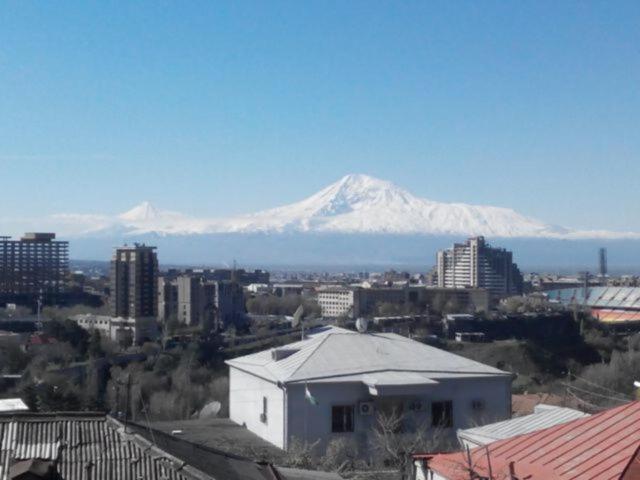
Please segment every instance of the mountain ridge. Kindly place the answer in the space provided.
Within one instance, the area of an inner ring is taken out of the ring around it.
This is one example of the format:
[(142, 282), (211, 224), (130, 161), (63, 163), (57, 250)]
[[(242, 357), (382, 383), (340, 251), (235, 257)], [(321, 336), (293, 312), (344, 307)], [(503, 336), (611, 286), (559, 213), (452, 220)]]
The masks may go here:
[(159, 210), (146, 200), (126, 212), (115, 215), (93, 214), (59, 214), (49, 217), (43, 224), (49, 225), (63, 236), (131, 236), (147, 234), (168, 235), (283, 233), (302, 233), (424, 235), (484, 236), (496, 238), (551, 238), (555, 239), (608, 238), (639, 239), (640, 234), (632, 232), (613, 232), (602, 230), (582, 231), (551, 225), (519, 213), (509, 208), (458, 203), (444, 203), (418, 197), (390, 182), (361, 174), (349, 174), (314, 194), (298, 202), (253, 213), (227, 218), (199, 218), (168, 210)]

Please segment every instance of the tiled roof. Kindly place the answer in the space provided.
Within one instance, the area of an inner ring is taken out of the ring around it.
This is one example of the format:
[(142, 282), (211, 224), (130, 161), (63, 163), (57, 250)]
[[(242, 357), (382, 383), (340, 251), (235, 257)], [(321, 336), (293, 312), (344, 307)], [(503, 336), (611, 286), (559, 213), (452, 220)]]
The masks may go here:
[(33, 459), (58, 460), (57, 469), (63, 480), (106, 480), (113, 479), (134, 480), (141, 479), (186, 480), (211, 478), (151, 444), (140, 436), (124, 432), (124, 426), (110, 417), (100, 414), (26, 414), (0, 415), (0, 480), (7, 480), (10, 466), (16, 461)]
[(448, 480), (469, 480), (469, 464), (478, 475), (489, 478), (489, 467), (492, 472), (492, 479), (508, 478), (511, 461), (517, 478), (526, 478), (532, 480), (609, 480), (620, 479), (635, 457), (640, 446), (640, 400), (595, 415), (531, 433), (496, 442), (470, 451), (469, 456), (464, 452), (436, 455), (428, 460), (429, 468)]
[(280, 348), (292, 354), (278, 360), (273, 358), (271, 349), (226, 361), (229, 365), (252, 373), (268, 380), (284, 382), (297, 382), (366, 374), (374, 372), (390, 372), (406, 371), (427, 373), (429, 377), (438, 378), (465, 375), (474, 376), (478, 375), (507, 376), (511, 374), (466, 358), (421, 343), (393, 333), (360, 333), (343, 329), (332, 328), (317, 334), (311, 334), (309, 338)]

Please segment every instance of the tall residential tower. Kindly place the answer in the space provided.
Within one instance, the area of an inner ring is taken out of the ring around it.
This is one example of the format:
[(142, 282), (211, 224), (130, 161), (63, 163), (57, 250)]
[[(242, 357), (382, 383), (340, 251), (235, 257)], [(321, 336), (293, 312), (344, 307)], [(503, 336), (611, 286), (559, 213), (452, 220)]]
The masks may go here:
[(116, 249), (111, 262), (111, 282), (110, 307), (112, 316), (128, 318), (157, 317), (158, 262), (155, 247), (138, 244), (132, 246), (125, 246)]
[(484, 237), (474, 237), (461, 244), (455, 244), (452, 248), (439, 251), (437, 255), (437, 274), (439, 287), (454, 288), (486, 288), (492, 296), (498, 298), (522, 293), (522, 276), (517, 266), (513, 261), (511, 252), (501, 248), (494, 248), (485, 242)]
[(33, 304), (40, 298), (46, 302), (55, 302), (58, 296), (64, 292), (68, 274), (68, 242), (55, 240), (55, 233), (25, 233), (23, 237), (18, 240), (13, 240), (9, 237), (0, 237), (0, 302), (11, 302), (27, 304)]

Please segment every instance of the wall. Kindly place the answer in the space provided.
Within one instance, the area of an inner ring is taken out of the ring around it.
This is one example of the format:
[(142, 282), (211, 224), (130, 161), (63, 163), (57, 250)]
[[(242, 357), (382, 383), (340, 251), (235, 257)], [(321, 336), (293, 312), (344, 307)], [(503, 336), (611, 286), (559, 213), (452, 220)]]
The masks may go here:
[[(453, 428), (447, 429), (446, 436), (455, 442), (455, 431), (460, 428), (468, 428), (510, 418), (511, 410), (510, 377), (486, 377), (484, 378), (442, 379), (438, 385), (424, 387), (424, 393), (417, 395), (408, 395), (389, 397), (372, 397), (367, 387), (361, 383), (325, 383), (309, 384), (309, 391), (319, 401), (317, 406), (312, 405), (304, 398), (304, 385), (289, 385), (287, 389), (287, 407), (289, 420), (287, 436), (289, 443), (293, 438), (304, 439), (309, 443), (319, 440), (318, 449), (321, 454), (331, 439), (342, 437), (351, 438), (360, 445), (362, 451), (366, 451), (368, 439), (368, 432), (375, 424), (375, 415), (365, 416), (358, 414), (358, 402), (372, 400), (377, 403), (384, 399), (402, 403), (406, 414), (406, 427), (425, 426), (431, 427), (431, 401), (453, 400)], [(355, 406), (354, 433), (331, 433), (331, 406), (336, 405), (351, 405)], [(423, 406), (422, 412), (409, 412), (408, 403), (419, 399)], [(484, 400), (484, 409), (480, 412), (473, 410), (472, 400)]]
[[(230, 366), (229, 383), (230, 381), (229, 399), (230, 419), (241, 425), (245, 425), (252, 432), (280, 448), (284, 448), (284, 420), (283, 416), (284, 406), (284, 392), (277, 385)], [(267, 397), (268, 410), (266, 423), (261, 422), (260, 415), (263, 410), (263, 397)]]

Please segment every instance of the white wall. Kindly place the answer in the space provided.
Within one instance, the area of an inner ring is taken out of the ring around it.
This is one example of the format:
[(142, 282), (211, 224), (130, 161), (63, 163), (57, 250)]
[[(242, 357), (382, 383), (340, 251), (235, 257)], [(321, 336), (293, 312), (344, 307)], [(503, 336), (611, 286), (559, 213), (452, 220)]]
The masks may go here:
[[(376, 401), (392, 397), (373, 397), (366, 386), (360, 382), (342, 383), (311, 383), (307, 386), (319, 404), (313, 406), (305, 398), (305, 384), (291, 384), (286, 386), (286, 406), (284, 391), (275, 384), (230, 366), (230, 419), (280, 448), (287, 449), (294, 438), (311, 443), (319, 440), (317, 453), (322, 454), (332, 439), (343, 437), (351, 439), (360, 445), (361, 450), (366, 454), (371, 430), (375, 424), (375, 415), (363, 416), (358, 413), (358, 404), (362, 401)], [(455, 432), (461, 428), (468, 428), (510, 418), (511, 410), (510, 377), (486, 377), (476, 378), (442, 379), (439, 384), (426, 387), (423, 394), (415, 395), (397, 396), (392, 399), (405, 404), (406, 422), (408, 427), (431, 425), (431, 401), (453, 400), (453, 427), (446, 432), (453, 443), (456, 439)], [(354, 433), (331, 433), (331, 410), (334, 405), (351, 405), (355, 406)], [(420, 399), (424, 407), (422, 412), (408, 412), (408, 402)], [(260, 421), (263, 397), (268, 397), (268, 416), (266, 424)], [(472, 400), (482, 400), (484, 404), (483, 412), (473, 411)], [(286, 407), (286, 418), (282, 415)]]
[[(230, 419), (241, 425), (245, 425), (252, 432), (280, 448), (284, 448), (284, 420), (283, 416), (284, 392), (277, 385), (233, 367), (230, 367), (229, 378), (230, 385), (229, 398)], [(266, 423), (261, 422), (260, 415), (263, 410), (263, 397), (267, 398), (268, 411)]]
[[(288, 443), (294, 438), (304, 439), (310, 444), (319, 439), (318, 451), (322, 453), (331, 439), (342, 437), (350, 438), (360, 445), (362, 449), (366, 449), (370, 431), (375, 423), (375, 415), (363, 416), (358, 413), (358, 404), (362, 401), (377, 401), (391, 397), (372, 397), (367, 387), (361, 383), (309, 383), (309, 389), (318, 402), (317, 406), (311, 405), (304, 397), (304, 384), (288, 385), (287, 393), (288, 428), (287, 433)], [(451, 442), (456, 442), (456, 430), (489, 423), (510, 418), (511, 408), (510, 378), (492, 378), (441, 380), (440, 384), (428, 387), (423, 394), (392, 397), (395, 401), (404, 403), (407, 427), (431, 426), (431, 402), (449, 400), (453, 401), (453, 427), (446, 432)], [(355, 405), (354, 433), (331, 433), (331, 407), (335, 405)], [(407, 408), (408, 402), (420, 399), (424, 407), (422, 412), (410, 412)], [(485, 406), (482, 412), (473, 411), (472, 400), (482, 400)]]

